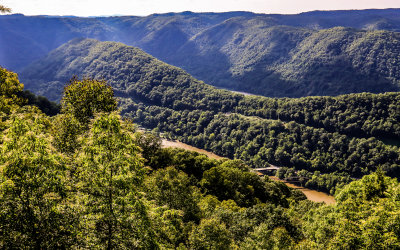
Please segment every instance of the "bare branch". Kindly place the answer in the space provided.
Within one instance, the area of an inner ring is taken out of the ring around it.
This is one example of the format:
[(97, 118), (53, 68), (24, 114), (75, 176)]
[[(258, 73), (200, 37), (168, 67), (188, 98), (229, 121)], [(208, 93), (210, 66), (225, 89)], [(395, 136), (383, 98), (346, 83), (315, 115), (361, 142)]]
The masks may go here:
[(8, 8), (2, 5), (0, 5), (0, 13), (11, 13), (11, 8)]

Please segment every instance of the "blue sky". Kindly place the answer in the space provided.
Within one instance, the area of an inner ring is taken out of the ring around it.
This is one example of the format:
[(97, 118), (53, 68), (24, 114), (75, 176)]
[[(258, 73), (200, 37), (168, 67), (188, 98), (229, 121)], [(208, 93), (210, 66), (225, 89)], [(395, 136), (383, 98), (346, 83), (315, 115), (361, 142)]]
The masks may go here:
[(71, 15), (84, 16), (107, 15), (121, 14), (126, 15), (148, 15), (154, 13), (177, 12), (185, 11), (204, 12), (219, 12), (243, 10), (259, 13), (280, 13), (291, 14), (314, 10), (356, 9), (381, 8), (400, 8), (400, 0), (315, 0), (114, 0), (110, 1), (102, 0), (0, 0), (0, 4), (12, 8), (14, 13), (22, 13), (26, 15), (37, 15), (41, 14), (54, 15)]

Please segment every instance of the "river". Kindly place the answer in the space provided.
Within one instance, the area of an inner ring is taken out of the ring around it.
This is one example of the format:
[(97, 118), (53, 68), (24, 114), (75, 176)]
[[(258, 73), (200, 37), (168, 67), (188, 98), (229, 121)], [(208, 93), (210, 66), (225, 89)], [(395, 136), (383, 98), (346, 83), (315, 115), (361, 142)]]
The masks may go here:
[(269, 176), (272, 180), (277, 181), (283, 182), (288, 186), (299, 190), (303, 192), (309, 201), (310, 200), (316, 202), (324, 202), (327, 204), (335, 204), (336, 202), (333, 196), (327, 194), (322, 192), (320, 192), (302, 187), (294, 184), (293, 183), (289, 183), (285, 181), (281, 180), (275, 176)]
[[(315, 202), (324, 202), (327, 204), (335, 204), (336, 202), (333, 196), (329, 195), (325, 193), (312, 190), (286, 182), (274, 176), (270, 176), (271, 179), (275, 181), (279, 181), (283, 182), (288, 186), (299, 190), (303, 192), (307, 198), (308, 199)], [(167, 148), (165, 147), (170, 147), (179, 148), (204, 154), (213, 159), (219, 160), (224, 158), (208, 151), (194, 147), (184, 143), (177, 141), (172, 141), (164, 139), (162, 141), (162, 147)]]
[(187, 150), (196, 152), (207, 155), (210, 158), (215, 159), (217, 160), (224, 159), (224, 157), (219, 156), (211, 152), (201, 149), (197, 148), (181, 142), (177, 141), (172, 141), (164, 139), (162, 141), (162, 147), (166, 148), (168, 147), (179, 148)]

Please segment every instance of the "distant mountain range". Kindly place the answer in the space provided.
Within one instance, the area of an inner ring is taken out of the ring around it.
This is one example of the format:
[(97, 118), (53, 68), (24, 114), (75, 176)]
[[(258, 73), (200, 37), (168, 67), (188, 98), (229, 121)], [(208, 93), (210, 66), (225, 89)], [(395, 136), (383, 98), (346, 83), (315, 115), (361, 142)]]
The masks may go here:
[(93, 38), (103, 41), (116, 41), (141, 48), (146, 52), (168, 63), (182, 68), (195, 77), (215, 86), (275, 97), (296, 97), (312, 95), (334, 95), (359, 92), (375, 92), (398, 91), (400, 78), (400, 45), (400, 9), (380, 10), (328, 11), (319, 11), (290, 15), (268, 15), (245, 12), (211, 13), (196, 13), (188, 12), (178, 13), (156, 14), (145, 17), (101, 17), (93, 18), (30, 16), (16, 15), (0, 16), (0, 65), (19, 72), (30, 70), (21, 70), (72, 38), (83, 37)]

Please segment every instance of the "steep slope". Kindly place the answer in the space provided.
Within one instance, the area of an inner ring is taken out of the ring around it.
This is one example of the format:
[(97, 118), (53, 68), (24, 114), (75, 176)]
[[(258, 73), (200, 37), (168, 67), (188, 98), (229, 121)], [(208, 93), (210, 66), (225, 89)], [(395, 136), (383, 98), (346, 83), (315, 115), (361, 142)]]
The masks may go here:
[(271, 164), (304, 170), (310, 187), (332, 192), (336, 190), (337, 186), (349, 182), (352, 177), (359, 177), (375, 171), (379, 166), (392, 176), (399, 176), (400, 155), (398, 147), (388, 145), (371, 136), (389, 137), (393, 139), (399, 139), (400, 112), (398, 109), (400, 101), (400, 93), (372, 94), (357, 94), (335, 97), (310, 97), (298, 99), (255, 97), (248, 97), (212, 87), (192, 77), (183, 70), (160, 61), (137, 48), (114, 42), (101, 42), (90, 39), (75, 39), (53, 51), (45, 58), (27, 68), (21, 76), (27, 88), (56, 100), (60, 98), (63, 86), (73, 74), (80, 76), (107, 80), (116, 91), (116, 95), (120, 98), (120, 107), (124, 114), (143, 126), (163, 132), (168, 136), (230, 158), (236, 158), (244, 160), (253, 167)]
[(261, 64), (268, 65), (284, 60), (288, 56), (287, 53), (296, 47), (298, 43), (311, 34), (311, 30), (301, 29), (285, 26), (276, 26), (272, 18), (258, 17), (253, 19), (243, 18), (232, 18), (218, 25), (212, 27), (202, 32), (195, 36), (178, 51), (171, 60), (173, 64), (183, 68), (195, 76), (217, 86), (238, 89), (251, 87), (244, 83), (242, 84), (237, 78), (251, 72)]
[(314, 95), (333, 95), (362, 92), (382, 92), (399, 90), (399, 49), (400, 37), (399, 33), (380, 31), (363, 31), (346, 28), (335, 28), (327, 30), (316, 31), (300, 28), (273, 25), (271, 19), (257, 17), (247, 20), (242, 18), (230, 19), (221, 24), (208, 29), (192, 39), (175, 54), (172, 63), (183, 68), (198, 78), (217, 86), (270, 96), (283, 97), (296, 97)]
[(215, 101), (221, 107), (221, 100), (227, 99), (231, 106), (242, 98), (240, 94), (232, 95), (230, 91), (218, 90), (195, 79), (181, 69), (162, 62), (137, 48), (114, 42), (102, 42), (91, 39), (75, 39), (48, 54), (45, 58), (33, 64), (21, 73), (21, 78), (27, 89), (48, 97), (52, 100), (60, 100), (63, 87), (73, 75), (98, 79), (106, 79), (116, 91), (119, 96), (124, 96), (128, 95), (138, 100), (168, 107), (182, 109), (187, 108), (191, 109), (204, 107)]
[(72, 39), (78, 37), (91, 37), (102, 40), (105, 39), (116, 39), (114, 35), (115, 31), (112, 27), (108, 26), (99, 20), (87, 18), (88, 19), (68, 17), (50, 17), (42, 16), (26, 17), (22, 15), (11, 15), (9, 16), (0, 16), (0, 57), (1, 59), (0, 64), (8, 68), (15, 69), (20, 69), (24, 66), (42, 57), (51, 50)]
[(314, 11), (302, 13), (295, 15), (275, 15), (281, 24), (302, 27), (307, 27), (313, 29), (327, 29), (339, 26), (370, 30), (381, 30), (400, 31), (400, 9), (368, 9), (366, 10), (347, 10), (325, 11)]
[[(235, 112), (248, 116), (256, 116), (266, 119), (293, 121), (310, 126), (359, 137), (400, 138), (400, 119), (398, 107), (400, 107), (400, 93), (390, 93), (378, 95), (368, 94), (356, 94), (333, 97), (309, 97), (298, 99), (255, 97), (239, 95), (231, 92), (214, 88), (197, 80), (183, 70), (160, 61), (137, 48), (114, 42), (101, 42), (91, 39), (74, 39), (50, 53), (44, 58), (26, 68), (20, 76), (26, 87), (34, 92), (48, 97), (52, 100), (60, 100), (63, 87), (74, 75), (107, 80), (117, 92), (120, 97), (131, 98), (137, 102), (143, 102), (149, 105), (156, 105), (177, 110), (207, 110), (227, 112)], [(314, 47), (325, 49), (335, 43), (324, 44), (313, 35), (308, 39), (314, 42), (309, 44), (310, 50)], [(360, 43), (364, 43), (363, 36), (353, 38), (355, 46)], [(318, 55), (314, 58), (309, 54), (309, 61), (327, 59)], [(389, 60), (380, 67), (384, 71), (390, 64)], [(291, 65), (305, 68), (310, 65), (292, 63)], [(297, 52), (297, 57), (301, 57), (301, 53), (310, 53), (307, 49)], [(343, 47), (351, 54), (352, 48)], [(369, 65), (358, 65), (361, 69)], [(376, 33), (384, 36), (385, 31)], [(332, 32), (325, 32), (328, 38)], [(340, 43), (343, 39), (333, 40)], [(340, 33), (347, 29), (338, 29)], [(338, 74), (343, 75), (340, 71), (338, 66)], [(372, 85), (377, 83), (371, 80)], [(323, 89), (328, 89), (326, 84)], [(393, 57), (392, 62), (397, 61)], [(378, 56), (386, 57), (384, 54)], [(279, 61), (279, 57), (274, 60)], [(289, 77), (299, 77), (295, 75)]]
[[(311, 95), (335, 95), (358, 92), (382, 92), (398, 90), (398, 46), (399, 36), (396, 32), (400, 26), (399, 10), (367, 10), (355, 11), (310, 12), (297, 15), (267, 15), (244, 12), (212, 13), (196, 13), (188, 12), (178, 13), (156, 14), (144, 17), (109, 17), (89, 18), (36, 16), (31, 18), (20, 15), (0, 16), (0, 64), (9, 68), (21, 70), (25, 66), (43, 56), (51, 50), (75, 37), (87, 37), (105, 41), (116, 41), (139, 47), (159, 59), (182, 68), (198, 78), (216, 86), (276, 97), (297, 97)], [(331, 28), (338, 25), (358, 28)], [(373, 31), (385, 28), (392, 31)]]
[[(399, 62), (397, 58), (399, 54), (400, 34), (391, 32), (379, 31), (368, 32), (355, 30), (347, 28), (334, 28), (316, 32), (302, 41), (296, 48), (289, 52), (289, 59), (282, 63), (271, 66), (271, 70), (287, 83), (287, 88), (283, 87), (280, 93), (274, 95), (283, 96), (331, 95), (369, 91), (374, 93), (399, 90)], [(250, 82), (253, 75), (262, 75), (255, 72), (243, 77)], [(261, 80), (263, 86), (270, 84), (269, 78)], [(269, 88), (276, 93), (280, 88)], [(273, 93), (264, 92), (265, 96)]]
[[(23, 67), (45, 55), (50, 51), (74, 38), (81, 37), (121, 42), (131, 45), (138, 46), (150, 52), (159, 56), (163, 55), (163, 51), (168, 49), (171, 45), (175, 46), (180, 44), (176, 36), (183, 38), (192, 36), (205, 28), (209, 27), (232, 17), (239, 16), (254, 16), (255, 14), (246, 12), (212, 13), (199, 14), (188, 12), (182, 12), (184, 13), (156, 14), (144, 17), (105, 17), (93, 18), (73, 17), (51, 16), (25, 16), (20, 14), (0, 16), (0, 64), (8, 68), (19, 70)], [(181, 42), (187, 41), (184, 38)]]

